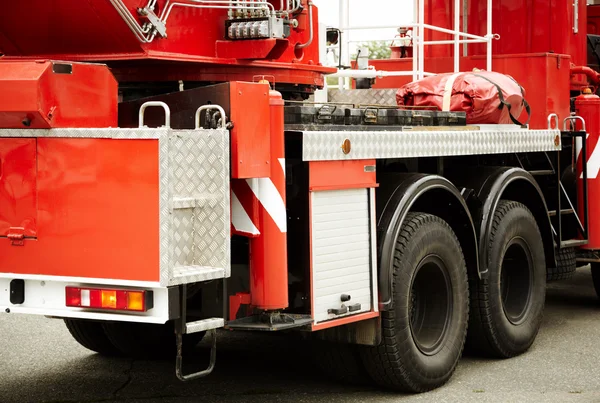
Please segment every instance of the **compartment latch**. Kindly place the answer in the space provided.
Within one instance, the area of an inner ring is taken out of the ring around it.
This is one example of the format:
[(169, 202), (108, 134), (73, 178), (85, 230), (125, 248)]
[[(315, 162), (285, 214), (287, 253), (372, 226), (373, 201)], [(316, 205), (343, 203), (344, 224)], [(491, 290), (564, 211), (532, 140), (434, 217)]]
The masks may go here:
[(10, 227), (8, 232), (7, 237), (11, 242), (11, 245), (16, 246), (24, 246), (25, 234), (25, 228), (21, 227)]

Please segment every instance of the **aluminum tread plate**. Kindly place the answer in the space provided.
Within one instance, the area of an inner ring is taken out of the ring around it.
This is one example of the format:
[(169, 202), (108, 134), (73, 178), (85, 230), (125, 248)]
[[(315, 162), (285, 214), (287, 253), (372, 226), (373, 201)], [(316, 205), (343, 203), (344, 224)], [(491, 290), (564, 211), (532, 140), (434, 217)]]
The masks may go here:
[(334, 103), (346, 103), (356, 105), (396, 105), (396, 99), (397, 89), (360, 89), (348, 90), (330, 89), (328, 92), (328, 101)]
[[(303, 161), (348, 160), (428, 157), (473, 155), (561, 151), (560, 130), (489, 130), (482, 131), (303, 131)], [(351, 141), (351, 150), (350, 154), (344, 154), (341, 147), (346, 138)]]
[(187, 323), (186, 326), (186, 334), (197, 333), (205, 331), (224, 327), (225, 322), (223, 318), (211, 318)]
[(231, 268), (222, 268), (199, 266), (178, 266), (173, 269), (173, 274), (170, 283), (172, 285), (176, 285), (193, 282), (200, 282), (226, 278), (230, 277), (231, 273)]
[(25, 137), (72, 138), (90, 138), (113, 139), (156, 139), (166, 135), (171, 130), (164, 128), (135, 128), (131, 129), (123, 128), (59, 128), (55, 129), (0, 129), (0, 137)]
[[(168, 140), (168, 161), (166, 183), (161, 184), (170, 198), (165, 207), (169, 212), (167, 233), (169, 242), (165, 249), (171, 268), (168, 281), (169, 286), (186, 283), (212, 280), (218, 278), (229, 277), (230, 269), (230, 202), (229, 131), (220, 129), (218, 130), (195, 130), (171, 131)], [(225, 274), (207, 274), (206, 268), (220, 268)]]

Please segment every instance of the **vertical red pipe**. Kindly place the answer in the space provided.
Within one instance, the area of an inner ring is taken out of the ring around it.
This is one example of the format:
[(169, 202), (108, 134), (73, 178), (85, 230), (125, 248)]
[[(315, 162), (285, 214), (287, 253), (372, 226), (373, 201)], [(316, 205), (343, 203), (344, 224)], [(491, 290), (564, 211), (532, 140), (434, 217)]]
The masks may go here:
[[(586, 123), (586, 128), (588, 135), (586, 145), (586, 157), (588, 169), (587, 173), (588, 197), (589, 243), (581, 248), (588, 249), (600, 249), (600, 207), (593, 201), (600, 200), (600, 179), (599, 175), (600, 165), (600, 149), (598, 144), (600, 137), (600, 97), (594, 94), (590, 93), (578, 96), (575, 101), (576, 114), (584, 119)], [(577, 146), (577, 155), (576, 166), (578, 197), (578, 214), (582, 223), (584, 223), (583, 208), (583, 182), (582, 171), (584, 159), (581, 150), (581, 146)], [(577, 128), (581, 131), (581, 126)]]
[(285, 157), (284, 134), (284, 102), (280, 93), (270, 90), (270, 146), (271, 150), (270, 169), (270, 178), (262, 178), (254, 180), (252, 187), (260, 202), (259, 221), (260, 235), (250, 240), (250, 282), (251, 304), (261, 310), (274, 310), (283, 309), (288, 306), (287, 235), (287, 217), (285, 203)]

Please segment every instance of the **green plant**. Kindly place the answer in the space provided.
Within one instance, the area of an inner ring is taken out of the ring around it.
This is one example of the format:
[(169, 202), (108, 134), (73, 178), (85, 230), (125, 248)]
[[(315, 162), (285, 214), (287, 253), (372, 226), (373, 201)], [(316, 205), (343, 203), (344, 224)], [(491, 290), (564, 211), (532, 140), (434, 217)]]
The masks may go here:
[[(367, 42), (359, 43), (358, 48), (367, 48), (369, 52), (369, 59), (389, 59), (391, 55), (391, 51), (389, 43), (386, 41), (371, 41)], [(352, 60), (355, 60), (357, 56), (357, 51), (352, 56)]]

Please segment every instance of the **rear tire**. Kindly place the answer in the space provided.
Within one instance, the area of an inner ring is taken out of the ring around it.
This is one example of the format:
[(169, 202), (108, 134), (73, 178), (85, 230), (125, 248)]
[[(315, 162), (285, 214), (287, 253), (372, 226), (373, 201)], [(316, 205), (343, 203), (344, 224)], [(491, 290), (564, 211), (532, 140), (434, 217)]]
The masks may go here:
[(446, 383), (452, 375), (461, 356), (467, 331), (469, 303), (466, 265), (459, 241), (449, 225), (439, 217), (422, 213), (408, 213), (397, 239), (393, 271), (393, 309), (381, 313), (383, 339), (379, 346), (360, 349), (368, 372), (377, 383), (383, 386), (407, 392), (425, 392), (436, 388)]
[(470, 349), (485, 355), (501, 358), (509, 358), (523, 353), (528, 350), (536, 338), (542, 319), (545, 300), (546, 284), (546, 270), (543, 241), (534, 216), (523, 204), (512, 201), (501, 200), (494, 214), (488, 249), (489, 253), (489, 271), (487, 279), (471, 278), (471, 314), (467, 341)]
[(547, 268), (547, 282), (551, 281), (566, 280), (572, 278), (576, 270), (577, 265), (576, 258), (577, 258), (575, 248), (565, 248), (557, 252), (557, 268)]
[(65, 324), (74, 339), (82, 346), (90, 350), (105, 356), (116, 356), (121, 355), (121, 351), (114, 346), (104, 331), (102, 323), (94, 321), (79, 319), (64, 319)]
[[(104, 331), (113, 345), (123, 354), (130, 357), (143, 359), (170, 358), (176, 356), (176, 349), (174, 328), (172, 322), (161, 325), (143, 323), (121, 322), (108, 322), (103, 324)], [(189, 350), (194, 348), (202, 339), (205, 332), (191, 334), (186, 334), (183, 338), (184, 350)]]
[(591, 263), (591, 270), (592, 278), (594, 286), (596, 293), (596, 294), (600, 299), (600, 263)]

